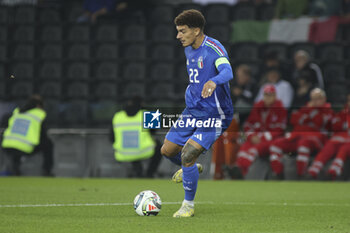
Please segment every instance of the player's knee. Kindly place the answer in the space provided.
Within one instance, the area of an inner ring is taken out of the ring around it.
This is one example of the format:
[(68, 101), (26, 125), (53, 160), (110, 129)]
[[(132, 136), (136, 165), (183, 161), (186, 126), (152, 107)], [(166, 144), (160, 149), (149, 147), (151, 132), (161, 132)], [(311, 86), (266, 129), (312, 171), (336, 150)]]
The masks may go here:
[(193, 146), (189, 144), (186, 144), (182, 150), (181, 154), (181, 158), (182, 164), (183, 166), (188, 167), (193, 166), (195, 162), (199, 155), (200, 155), (201, 151), (197, 149)]
[(168, 157), (172, 157), (171, 156), (167, 149), (165, 145), (162, 145), (161, 149), (160, 150), (161, 155)]

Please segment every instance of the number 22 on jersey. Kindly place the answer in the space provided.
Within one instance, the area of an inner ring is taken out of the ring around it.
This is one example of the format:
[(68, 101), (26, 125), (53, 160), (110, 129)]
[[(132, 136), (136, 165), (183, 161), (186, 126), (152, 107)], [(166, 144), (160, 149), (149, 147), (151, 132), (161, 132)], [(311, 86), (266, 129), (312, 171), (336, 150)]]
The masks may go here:
[(189, 73), (189, 79), (190, 83), (199, 83), (199, 80), (197, 80), (198, 74), (198, 69), (194, 69), (190, 68), (189, 71), (190, 75)]

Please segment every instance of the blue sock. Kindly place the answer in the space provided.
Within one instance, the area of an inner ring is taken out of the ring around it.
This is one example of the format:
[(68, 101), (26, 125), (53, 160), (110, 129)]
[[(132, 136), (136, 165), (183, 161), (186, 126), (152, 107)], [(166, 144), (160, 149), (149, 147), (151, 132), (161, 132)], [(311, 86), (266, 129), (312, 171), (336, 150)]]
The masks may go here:
[(180, 152), (175, 156), (173, 157), (163, 156), (168, 159), (173, 163), (177, 165), (181, 166), (182, 162), (181, 161), (181, 152)]
[(196, 164), (190, 167), (186, 167), (182, 166), (183, 172), (183, 185), (185, 192), (185, 200), (189, 201), (193, 201), (196, 193), (199, 176), (198, 168), (197, 168)]

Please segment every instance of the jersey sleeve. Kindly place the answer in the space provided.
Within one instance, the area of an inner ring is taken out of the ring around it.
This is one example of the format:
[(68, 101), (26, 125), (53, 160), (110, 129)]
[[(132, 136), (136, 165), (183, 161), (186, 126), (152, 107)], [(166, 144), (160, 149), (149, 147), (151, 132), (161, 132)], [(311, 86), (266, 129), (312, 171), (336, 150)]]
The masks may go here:
[(211, 79), (215, 84), (220, 85), (226, 83), (230, 80), (233, 79), (233, 74), (232, 69), (230, 63), (227, 58), (228, 57), (222, 56), (221, 57), (217, 57), (215, 60), (215, 66), (218, 72), (218, 74), (212, 78)]
[(210, 41), (206, 43), (208, 43), (208, 48), (210, 51), (211, 56), (213, 60), (215, 67), (218, 72), (218, 74), (210, 79), (212, 81), (218, 85), (220, 85), (226, 83), (233, 78), (233, 74), (231, 66), (226, 53), (227, 53), (224, 48), (222, 48), (220, 44), (215, 44), (214, 42)]

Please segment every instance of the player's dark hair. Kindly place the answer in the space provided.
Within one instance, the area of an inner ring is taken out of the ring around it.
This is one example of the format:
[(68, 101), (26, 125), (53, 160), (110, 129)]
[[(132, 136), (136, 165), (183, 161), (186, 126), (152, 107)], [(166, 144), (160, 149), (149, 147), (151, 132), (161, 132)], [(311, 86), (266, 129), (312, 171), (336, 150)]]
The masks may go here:
[(206, 21), (202, 13), (200, 11), (193, 9), (189, 9), (191, 10), (186, 10), (181, 13), (175, 18), (174, 22), (176, 26), (181, 26), (186, 25), (190, 28), (200, 28), (203, 32)]

